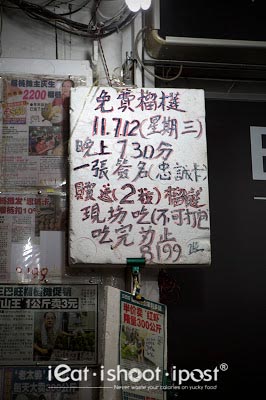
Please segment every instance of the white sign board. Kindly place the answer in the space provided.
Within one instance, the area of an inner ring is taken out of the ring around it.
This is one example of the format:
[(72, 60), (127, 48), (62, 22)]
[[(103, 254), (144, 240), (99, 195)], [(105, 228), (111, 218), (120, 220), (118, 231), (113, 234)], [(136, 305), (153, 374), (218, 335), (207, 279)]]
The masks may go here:
[(153, 89), (143, 88), (135, 89), (103, 87), (77, 87), (71, 91), (70, 187), (70, 263), (119, 264), (126, 264), (126, 259), (134, 257), (145, 258), (147, 264), (210, 264), (210, 239), (208, 185), (204, 95), (203, 90), (185, 89)]
[(250, 129), (251, 151), (252, 163), (252, 170), (253, 180), (266, 180), (266, 127), (259, 127), (251, 126)]

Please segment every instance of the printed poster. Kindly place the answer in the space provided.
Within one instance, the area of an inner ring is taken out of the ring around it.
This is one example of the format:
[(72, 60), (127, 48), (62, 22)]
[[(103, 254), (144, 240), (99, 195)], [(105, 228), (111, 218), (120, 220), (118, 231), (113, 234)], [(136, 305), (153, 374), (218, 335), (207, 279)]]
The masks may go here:
[(69, 105), (71, 88), (82, 83), (85, 78), (77, 77), (71, 78), (31, 75), (12, 76), (2, 75), (0, 93), (2, 102), (0, 123), (1, 127), (0, 144), (0, 180), (1, 186), (6, 188), (15, 187), (44, 186), (51, 186), (60, 187), (66, 183), (66, 173), (67, 167), (66, 158), (69, 135)]
[(47, 284), (42, 286), (32, 285), (0, 285), (0, 365), (28, 365), (34, 362), (49, 365), (60, 362), (71, 364), (96, 364), (97, 360), (97, 285), (53, 285)]
[(96, 87), (88, 88), (82, 87), (71, 91), (70, 185), (70, 236), (69, 241), (70, 263), (125, 264), (128, 257), (145, 258), (147, 264), (210, 264), (210, 225), (204, 95), (202, 90), (187, 89), (127, 88)]
[(20, 192), (14, 193), (2, 193), (0, 195), (0, 277), (1, 281), (8, 281), (40, 284), (53, 277), (61, 277), (65, 266), (65, 241), (66, 219), (66, 197), (64, 193), (48, 194), (28, 194)]
[(30, 367), (25, 366), (21, 367), (13, 367), (0, 369), (0, 395), (2, 400), (79, 400), (78, 383), (71, 380), (64, 383), (64, 387), (62, 390), (62, 382), (61, 384), (54, 380), (48, 381), (47, 368), (39, 366)]
[(163, 388), (164, 384), (164, 374), (166, 369), (165, 362), (165, 327), (166, 309), (165, 305), (150, 301), (140, 302), (134, 300), (131, 294), (125, 292), (121, 292), (120, 339), (120, 368), (129, 371), (129, 377), (126, 381), (121, 373), (121, 383), (123, 394), (123, 399), (132, 399), (137, 398), (140, 400), (150, 399), (151, 400), (164, 400), (164, 394)]

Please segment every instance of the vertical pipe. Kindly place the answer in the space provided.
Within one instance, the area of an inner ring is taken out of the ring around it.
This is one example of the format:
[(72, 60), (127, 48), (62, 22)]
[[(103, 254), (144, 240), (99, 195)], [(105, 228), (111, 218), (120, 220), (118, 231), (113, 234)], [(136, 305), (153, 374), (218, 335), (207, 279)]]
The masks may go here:
[[(110, 75), (111, 80), (114, 70), (122, 67), (122, 32), (116, 32), (110, 36), (103, 38), (101, 42), (104, 54)], [(125, 0), (102, 0), (99, 5), (96, 12), (96, 19), (98, 23), (104, 23), (117, 16), (125, 6)], [(98, 69), (99, 85), (108, 85), (108, 80), (106, 76), (105, 71), (103, 64), (103, 59), (102, 61), (100, 57), (98, 64)]]

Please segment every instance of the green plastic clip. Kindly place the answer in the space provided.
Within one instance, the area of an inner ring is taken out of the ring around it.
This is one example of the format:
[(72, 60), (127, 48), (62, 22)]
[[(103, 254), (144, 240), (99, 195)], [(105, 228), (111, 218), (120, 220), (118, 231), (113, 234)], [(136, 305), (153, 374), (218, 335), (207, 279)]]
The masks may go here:
[(145, 258), (127, 258), (127, 264), (130, 268), (131, 266), (131, 271), (133, 279), (133, 287), (132, 294), (134, 299), (139, 301), (143, 301), (145, 300), (143, 296), (141, 295), (140, 290), (139, 277), (140, 271), (140, 267), (145, 265)]

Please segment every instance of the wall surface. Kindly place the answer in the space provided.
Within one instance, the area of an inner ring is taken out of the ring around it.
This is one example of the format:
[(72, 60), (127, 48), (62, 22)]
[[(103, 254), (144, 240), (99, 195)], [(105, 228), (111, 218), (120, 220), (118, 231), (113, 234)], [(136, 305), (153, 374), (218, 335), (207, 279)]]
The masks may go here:
[[(68, 34), (31, 19), (26, 15), (16, 9), (3, 7), (0, 11), (2, 15), (2, 29), (0, 35), (1, 42), (0, 51), (0, 69), (1, 73), (29, 73), (67, 75), (79, 74), (86, 75), (88, 79), (87, 84), (91, 84), (93, 79), (96, 85), (100, 82), (103, 86), (108, 84), (102, 56), (99, 51), (98, 42)], [(95, 271), (92, 265), (74, 269), (66, 267), (66, 273), (63, 277), (63, 282), (80, 283), (95, 283), (99, 285), (99, 363), (102, 363), (103, 351), (103, 332), (102, 317), (104, 313), (103, 304), (103, 287), (109, 285), (125, 289), (125, 270), (112, 268), (111, 272), (105, 269)], [(119, 31), (101, 41), (102, 46), (111, 78), (116, 74), (120, 75), (126, 51), (130, 53), (133, 46), (134, 24), (126, 28), (123, 32)], [(158, 297), (157, 271), (149, 271), (143, 275), (143, 288), (142, 293), (148, 298), (157, 301)], [(91, 20), (91, 1), (87, 6), (76, 18), (85, 23)], [(95, 400), (98, 396), (98, 388), (93, 389), (83, 389), (80, 399), (90, 398)], [(142, 77), (139, 69), (137, 82), (142, 83)], [(136, 22), (136, 30), (140, 28), (140, 17)], [(61, 64), (59, 69), (52, 67), (59, 62)], [(50, 279), (48, 283), (54, 283), (55, 279)], [(43, 0), (34, 2), (44, 4)], [(56, 282), (61, 282), (57, 275)], [(91, 381), (85, 384), (90, 385)]]
[[(88, 39), (62, 32), (54, 27), (35, 20), (31, 18), (21, 11), (14, 8), (2, 8), (3, 15), (1, 41), (2, 43), (2, 52), (1, 57), (28, 58), (55, 59), (88, 59), (89, 52), (91, 51), (91, 46)], [(85, 10), (78, 13), (80, 21), (87, 21), (90, 17), (91, 11), (89, 6)], [(39, 1), (34, 3), (42, 4), (45, 2)], [(55, 12), (60, 12), (58, 7)], [(61, 8), (61, 12), (67, 11)]]
[(180, 304), (168, 306), (169, 352), (169, 362), (180, 368), (198, 369), (214, 368), (222, 363), (227, 363), (229, 367), (226, 372), (219, 372), (218, 388), (215, 392), (193, 393), (182, 392), (182, 399), (224, 399), (231, 395), (255, 398), (263, 386), (266, 324), (265, 323), (265, 283), (266, 279), (264, 242), (265, 220), (265, 200), (255, 200), (254, 196), (266, 197), (265, 181), (253, 181), (250, 145), (250, 126), (266, 126), (265, 111), (265, 103), (213, 101), (206, 101), (206, 117), (209, 167), (212, 257), (212, 267), (208, 269), (176, 270), (174, 275), (180, 288)]

